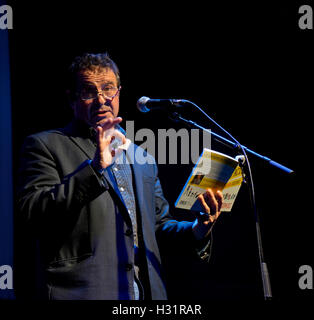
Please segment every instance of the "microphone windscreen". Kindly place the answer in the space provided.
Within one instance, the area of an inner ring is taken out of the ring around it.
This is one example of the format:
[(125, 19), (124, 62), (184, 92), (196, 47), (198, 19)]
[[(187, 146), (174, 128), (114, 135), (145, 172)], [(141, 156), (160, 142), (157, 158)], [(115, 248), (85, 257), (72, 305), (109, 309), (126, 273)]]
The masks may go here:
[(146, 107), (146, 103), (151, 99), (148, 97), (144, 96), (140, 98), (137, 102), (137, 106), (138, 110), (142, 112), (147, 112), (151, 110)]

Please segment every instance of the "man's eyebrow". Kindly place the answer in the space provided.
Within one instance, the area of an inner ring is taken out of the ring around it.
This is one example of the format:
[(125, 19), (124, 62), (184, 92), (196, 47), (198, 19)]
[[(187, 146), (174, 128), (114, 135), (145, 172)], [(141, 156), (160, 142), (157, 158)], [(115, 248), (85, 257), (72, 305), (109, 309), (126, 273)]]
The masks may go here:
[(113, 85), (116, 83), (113, 81), (108, 81), (106, 82), (105, 82), (101, 85)]
[[(98, 83), (100, 83), (102, 85), (115, 85), (115, 82), (113, 81), (109, 81), (111, 80), (101, 83), (101, 81), (98, 81)], [(95, 83), (93, 82), (85, 81), (81, 84), (84, 85), (91, 86), (95, 87)]]

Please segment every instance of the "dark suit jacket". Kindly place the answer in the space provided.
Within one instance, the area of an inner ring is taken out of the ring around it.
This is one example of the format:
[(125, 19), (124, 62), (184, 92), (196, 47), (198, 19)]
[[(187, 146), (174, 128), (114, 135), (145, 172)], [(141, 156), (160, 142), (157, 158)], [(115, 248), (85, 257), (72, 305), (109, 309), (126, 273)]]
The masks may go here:
[[(76, 120), (65, 128), (39, 133), (27, 138), (22, 149), (21, 164), (19, 174), (18, 203), (19, 215), (36, 236), (38, 240), (44, 278), (43, 278), (45, 293), (49, 299), (134, 299), (133, 286), (134, 274), (133, 270), (134, 262), (133, 236), (131, 220), (123, 203), (110, 184), (107, 175), (104, 180), (90, 165), (88, 159), (93, 159), (96, 147), (90, 138), (88, 128)], [(132, 144), (127, 152), (131, 160), (135, 154), (147, 163), (135, 161), (132, 166), (135, 182), (135, 195), (137, 199), (138, 213), (141, 218), (142, 238), (145, 254), (152, 299), (167, 299), (165, 285), (162, 275), (161, 260), (156, 238), (161, 235), (169, 241), (182, 241), (191, 247), (196, 243), (192, 234), (192, 222), (173, 220), (169, 214), (169, 206), (163, 195), (162, 189), (157, 174), (157, 167), (153, 158), (146, 154), (144, 150)]]

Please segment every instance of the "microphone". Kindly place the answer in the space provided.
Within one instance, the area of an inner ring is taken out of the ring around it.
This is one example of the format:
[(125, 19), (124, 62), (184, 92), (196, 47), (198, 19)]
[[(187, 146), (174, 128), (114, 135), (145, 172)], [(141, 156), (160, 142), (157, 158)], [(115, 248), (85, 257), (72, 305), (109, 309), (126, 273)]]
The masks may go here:
[(144, 96), (137, 101), (137, 107), (140, 112), (144, 112), (144, 113), (148, 112), (152, 110), (159, 110), (166, 109), (164, 110), (172, 109), (176, 107), (181, 107), (188, 102), (186, 101), (188, 100), (178, 99), (152, 99), (148, 97)]

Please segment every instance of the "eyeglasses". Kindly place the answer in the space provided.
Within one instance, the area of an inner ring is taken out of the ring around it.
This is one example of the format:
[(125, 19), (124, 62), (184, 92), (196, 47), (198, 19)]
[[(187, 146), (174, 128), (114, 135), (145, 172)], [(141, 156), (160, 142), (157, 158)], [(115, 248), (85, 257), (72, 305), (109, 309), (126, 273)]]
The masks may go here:
[(117, 96), (121, 89), (121, 86), (117, 87), (111, 86), (106, 85), (108, 86), (104, 86), (99, 92), (97, 89), (93, 88), (85, 88), (80, 92), (78, 94), (82, 100), (96, 99), (101, 93), (105, 99), (109, 99), (112, 100)]

